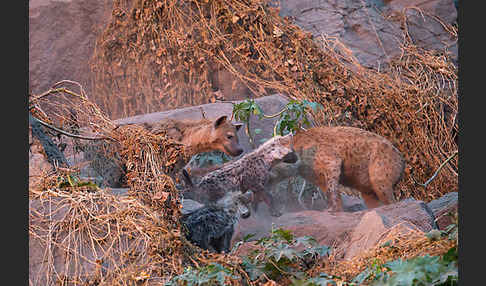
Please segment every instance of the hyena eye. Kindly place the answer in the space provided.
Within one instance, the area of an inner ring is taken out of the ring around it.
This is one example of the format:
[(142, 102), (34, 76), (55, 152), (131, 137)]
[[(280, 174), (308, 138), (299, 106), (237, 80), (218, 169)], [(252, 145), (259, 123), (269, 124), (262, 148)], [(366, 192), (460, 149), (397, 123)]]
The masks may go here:
[(234, 136), (230, 134), (228, 134), (227, 137), (227, 139), (231, 140)]

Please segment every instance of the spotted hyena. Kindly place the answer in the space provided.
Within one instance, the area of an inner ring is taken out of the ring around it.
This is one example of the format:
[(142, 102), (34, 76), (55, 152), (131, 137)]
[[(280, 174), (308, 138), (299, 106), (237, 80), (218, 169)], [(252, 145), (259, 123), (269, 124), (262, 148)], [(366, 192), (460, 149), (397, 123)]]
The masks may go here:
[(221, 151), (230, 156), (238, 156), (243, 153), (243, 149), (239, 143), (237, 133), (243, 124), (235, 124), (229, 121), (227, 116), (221, 116), (214, 120), (205, 119), (197, 120), (181, 120), (167, 119), (154, 123), (143, 123), (143, 126), (152, 133), (158, 134), (166, 130), (169, 137), (183, 144), (187, 153), (189, 158), (199, 153), (217, 150)]
[[(227, 116), (222, 116), (213, 120), (206, 119), (196, 120), (184, 120), (166, 119), (153, 123), (141, 123), (143, 127), (152, 133), (157, 134), (164, 132), (172, 139), (183, 144), (188, 158), (199, 153), (216, 150), (222, 151), (230, 156), (238, 156), (244, 151), (239, 142), (237, 134), (242, 125), (233, 123), (228, 120)], [(105, 153), (103, 144), (106, 145), (109, 143), (91, 143), (85, 147), (84, 159), (90, 162), (90, 168), (94, 171), (94, 175), (100, 177), (104, 185), (112, 187), (122, 187), (124, 184), (124, 166), (117, 154), (110, 155)], [(129, 122), (124, 124), (119, 124), (117, 128), (124, 125), (129, 125)], [(187, 162), (181, 162), (180, 167), (181, 168)]]
[[(317, 127), (306, 130), (300, 130), (293, 137), (293, 145), (298, 157), (298, 161), (292, 164), (280, 163), (272, 169), (268, 186), (269, 189), (273, 188), (278, 182), (290, 176), (298, 175), (317, 186), (324, 192), (328, 193), (329, 206), (331, 211), (342, 211), (342, 204), (341, 197), (337, 192), (338, 184), (358, 190), (368, 208), (373, 208), (383, 204), (390, 204), (394, 202), (393, 188), (403, 175), (405, 164), (402, 154), (385, 138), (374, 133), (357, 128), (356, 127)], [(257, 201), (265, 201), (255, 193)]]
[(183, 176), (189, 189), (186, 193), (192, 193), (195, 200), (205, 203), (215, 201), (224, 196), (225, 192), (238, 190), (244, 193), (251, 189), (255, 195), (259, 193), (259, 197), (264, 199), (266, 203), (270, 205), (270, 211), (272, 215), (277, 216), (281, 215), (272, 203), (272, 199), (270, 193), (264, 191), (269, 175), (271, 168), (280, 162), (294, 163), (298, 159), (292, 147), (292, 139), (290, 134), (286, 136), (276, 136), (268, 140), (256, 149), (237, 160), (226, 163), (218, 169), (211, 172), (202, 177), (198, 184), (193, 184), (191, 179), (187, 171), (183, 170)]
[(204, 249), (219, 253), (221, 252), (230, 253), (231, 241), (235, 227), (240, 218), (248, 218), (252, 212), (249, 207), (251, 192), (244, 194), (237, 192), (228, 192), (220, 199), (215, 203), (211, 203), (192, 212), (181, 216), (181, 220), (186, 238), (194, 244)]

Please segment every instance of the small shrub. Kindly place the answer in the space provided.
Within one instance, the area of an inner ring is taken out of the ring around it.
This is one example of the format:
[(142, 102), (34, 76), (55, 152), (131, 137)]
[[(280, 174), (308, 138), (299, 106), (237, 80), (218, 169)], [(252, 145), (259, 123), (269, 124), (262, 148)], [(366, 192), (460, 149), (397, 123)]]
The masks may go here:
[[(270, 236), (262, 238), (255, 243), (262, 247), (264, 251), (255, 250), (247, 256), (243, 258), (242, 264), (245, 270), (248, 274), (251, 280), (256, 280), (264, 276), (268, 277), (269, 279), (276, 280), (285, 276), (289, 276), (298, 279), (305, 278), (304, 270), (309, 269), (318, 258), (329, 254), (330, 248), (326, 246), (318, 246), (314, 238), (306, 236), (295, 238), (290, 231), (279, 228), (277, 229), (272, 229)], [(302, 245), (305, 247), (302, 251), (298, 251), (293, 248)]]
[(209, 286), (216, 285), (226, 285), (225, 282), (227, 278), (234, 279), (240, 279), (240, 276), (233, 274), (231, 270), (228, 269), (217, 263), (211, 263), (211, 264), (198, 268), (186, 267), (183, 274), (173, 277), (170, 281), (165, 284), (166, 286), (177, 285), (185, 285), (189, 286), (196, 285), (205, 285)]
[(369, 285), (377, 286), (386, 285), (394, 286), (407, 285), (417, 286), (428, 285), (439, 285), (443, 286), (450, 285), (457, 285), (458, 281), (457, 252), (457, 248), (453, 247), (441, 257), (425, 255), (406, 260), (399, 259), (382, 264), (374, 264), (354, 278), (352, 282), (360, 284), (367, 280), (371, 280)]

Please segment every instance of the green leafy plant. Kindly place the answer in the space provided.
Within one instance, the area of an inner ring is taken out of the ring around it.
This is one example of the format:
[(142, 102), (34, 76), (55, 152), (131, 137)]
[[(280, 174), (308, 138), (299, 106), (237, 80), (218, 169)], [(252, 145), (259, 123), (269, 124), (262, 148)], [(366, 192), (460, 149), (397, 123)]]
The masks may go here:
[(223, 152), (222, 152), (218, 150), (214, 150), (216, 151), (205, 152), (194, 155), (191, 159), (189, 163), (190, 164), (198, 168), (203, 168), (209, 166), (216, 165), (220, 165), (225, 163), (231, 160), (231, 158)]
[(370, 280), (370, 285), (376, 286), (387, 285), (393, 286), (410, 285), (414, 286), (431, 285), (449, 286), (457, 285), (458, 281), (457, 254), (457, 248), (453, 247), (441, 257), (425, 255), (406, 260), (399, 259), (389, 262), (383, 264), (375, 263), (355, 277), (352, 282), (356, 283), (360, 286), (364, 281)]
[(209, 286), (218, 285), (226, 285), (225, 282), (227, 278), (236, 279), (240, 279), (241, 277), (232, 273), (232, 271), (228, 269), (217, 263), (212, 263), (203, 267), (195, 268), (191, 267), (187, 267), (182, 274), (174, 277), (169, 281), (165, 284), (166, 286), (177, 285), (185, 285), (189, 286), (196, 285), (205, 285)]
[(97, 190), (98, 186), (96, 184), (90, 181), (82, 181), (77, 175), (71, 174), (67, 174), (65, 175), (61, 175), (57, 177), (57, 186), (58, 188), (79, 187), (90, 187)]
[[(252, 99), (247, 99), (239, 103), (233, 103), (233, 109), (232, 114), (233, 118), (244, 123), (245, 123), (245, 131), (249, 138), (251, 144), (254, 145), (254, 141), (250, 126), (250, 118), (253, 114), (260, 119), (267, 118), (267, 119), (279, 117), (274, 126), (273, 136), (278, 135), (283, 135), (294, 132), (303, 127), (310, 127), (309, 110), (316, 111), (322, 107), (322, 105), (318, 103), (305, 100), (299, 101), (291, 99), (281, 111), (272, 115), (266, 115), (258, 104)], [(255, 129), (254, 134), (261, 134), (261, 129)]]
[[(255, 280), (263, 276), (275, 280), (283, 276), (290, 276), (297, 279), (305, 278), (305, 273), (301, 270), (310, 268), (317, 258), (322, 257), (329, 254), (330, 248), (326, 246), (318, 246), (314, 238), (306, 236), (295, 238), (291, 232), (280, 228), (276, 229), (272, 229), (270, 236), (264, 237), (256, 241), (257, 245), (262, 247), (263, 251), (255, 250), (247, 256), (243, 258), (242, 264), (249, 276), (251, 280)], [(304, 250), (298, 251), (294, 248), (301, 245), (304, 246)]]

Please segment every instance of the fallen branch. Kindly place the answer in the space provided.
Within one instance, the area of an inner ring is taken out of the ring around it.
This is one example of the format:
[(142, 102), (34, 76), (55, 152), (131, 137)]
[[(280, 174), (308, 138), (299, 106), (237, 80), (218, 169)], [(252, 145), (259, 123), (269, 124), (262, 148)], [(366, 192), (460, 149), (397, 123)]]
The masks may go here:
[(442, 168), (454, 157), (458, 154), (458, 150), (456, 150), (453, 154), (442, 163), (436, 171), (431, 178), (430, 178), (424, 183), (423, 184), (416, 181), (413, 177), (414, 176), (410, 176), (414, 183), (421, 186), (425, 188), (435, 179)]
[[(115, 139), (107, 136), (105, 137), (88, 137), (75, 134), (71, 133), (68, 132), (53, 126), (37, 118), (33, 117), (34, 118), (41, 124), (46, 127), (51, 129), (64, 135), (70, 137), (87, 140), (105, 140), (118, 141)], [(29, 116), (31, 116), (30, 113)]]

